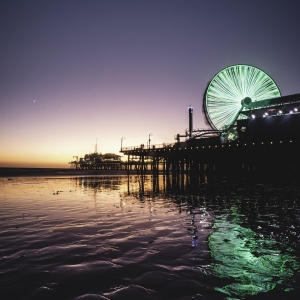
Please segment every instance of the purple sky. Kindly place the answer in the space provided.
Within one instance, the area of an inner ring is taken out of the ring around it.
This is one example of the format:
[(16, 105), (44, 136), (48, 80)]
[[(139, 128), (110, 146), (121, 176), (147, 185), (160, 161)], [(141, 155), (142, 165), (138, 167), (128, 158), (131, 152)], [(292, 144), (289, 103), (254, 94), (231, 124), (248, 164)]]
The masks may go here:
[(67, 167), (73, 155), (81, 156), (94, 150), (94, 144), (98, 139), (98, 151), (118, 153), (122, 136), (127, 137), (124, 146), (133, 146), (147, 143), (149, 133), (153, 134), (152, 144), (174, 142), (174, 134), (183, 133), (188, 126), (188, 107), (190, 103), (194, 108), (194, 129), (207, 127), (202, 111), (202, 98), (207, 84), (218, 71), (232, 64), (249, 64), (261, 69), (270, 75), (278, 85), (283, 96), (300, 92), (300, 34), (299, 1), (247, 1), (217, 0), (213, 1), (195, 0), (117, 0), (84, 0), (18, 1), (1, 1), (0, 8), (0, 166), (40, 166)]

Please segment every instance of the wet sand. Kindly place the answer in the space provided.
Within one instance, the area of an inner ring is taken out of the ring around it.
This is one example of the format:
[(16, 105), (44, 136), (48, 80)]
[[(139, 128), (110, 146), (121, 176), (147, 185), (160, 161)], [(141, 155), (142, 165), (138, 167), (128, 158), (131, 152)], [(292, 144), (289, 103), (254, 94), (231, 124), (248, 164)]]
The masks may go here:
[[(153, 183), (147, 178), (142, 184), (139, 177), (131, 176), (129, 180), (124, 176), (111, 178), (103, 177), (55, 177), (48, 178), (40, 177), (24, 177), (0, 178), (0, 271), (0, 299), (18, 299), (22, 300), (47, 299), (190, 299), (203, 294), (208, 299), (222, 299), (222, 293), (213, 290), (212, 279), (205, 274), (210, 258), (207, 243), (207, 237), (212, 231), (213, 215), (209, 212), (200, 212), (192, 218), (184, 198), (178, 202), (173, 199), (160, 196), (148, 196), (152, 193)], [(197, 222), (202, 235), (194, 239), (195, 230), (191, 220)], [(161, 179), (155, 189), (164, 190), (163, 183)], [(143, 189), (145, 196), (140, 196)]]
[[(83, 170), (63, 168), (0, 168), (0, 177), (32, 177), (65, 176), (99, 176), (103, 175), (107, 176), (111, 175), (113, 176), (120, 175), (120, 176), (128, 174), (126, 170)], [(131, 170), (130, 174), (134, 175), (137, 174), (136, 171)]]
[(162, 176), (118, 176), (115, 172), (61, 169), (8, 169), (13, 176), (0, 177), (0, 299), (40, 300), (65, 299), (198, 299), (212, 300), (231, 299), (299, 299), (300, 230), (299, 207), (299, 184), (256, 184), (249, 190), (246, 185), (231, 181), (217, 182), (213, 185), (198, 183), (187, 178), (173, 178)]

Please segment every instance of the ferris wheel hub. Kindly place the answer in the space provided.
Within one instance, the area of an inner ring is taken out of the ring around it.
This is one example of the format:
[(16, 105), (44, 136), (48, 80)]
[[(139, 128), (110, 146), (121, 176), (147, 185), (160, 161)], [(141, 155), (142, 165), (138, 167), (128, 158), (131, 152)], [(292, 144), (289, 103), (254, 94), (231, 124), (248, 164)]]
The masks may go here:
[(244, 98), (241, 102), (241, 105), (244, 107), (248, 107), (249, 105), (252, 101), (253, 100), (249, 97)]

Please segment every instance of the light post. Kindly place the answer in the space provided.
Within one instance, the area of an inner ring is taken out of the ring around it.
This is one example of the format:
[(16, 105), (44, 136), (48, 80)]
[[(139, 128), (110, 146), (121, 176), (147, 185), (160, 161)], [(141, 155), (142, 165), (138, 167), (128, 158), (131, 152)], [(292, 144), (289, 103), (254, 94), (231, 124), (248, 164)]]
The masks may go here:
[(124, 140), (125, 142), (126, 138), (123, 136), (121, 139), (121, 152), (122, 150), (122, 146)]
[(153, 135), (151, 132), (149, 135), (148, 146), (149, 150), (150, 148), (150, 143), (151, 139), (153, 136)]

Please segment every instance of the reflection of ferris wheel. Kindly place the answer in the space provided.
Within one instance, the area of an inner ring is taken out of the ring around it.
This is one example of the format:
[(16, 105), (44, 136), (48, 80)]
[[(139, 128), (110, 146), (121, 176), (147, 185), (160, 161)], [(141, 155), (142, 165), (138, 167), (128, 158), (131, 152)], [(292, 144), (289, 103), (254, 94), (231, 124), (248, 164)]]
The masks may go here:
[(247, 65), (234, 65), (226, 68), (217, 73), (209, 83), (204, 95), (203, 104), (206, 117), (213, 129), (220, 130), (226, 129), (234, 123), (237, 118), (240, 119), (245, 117), (239, 113), (243, 110), (247, 110), (247, 105), (250, 102), (254, 102), (278, 97), (282, 96), (277, 85), (271, 77), (261, 70), (255, 67)]

